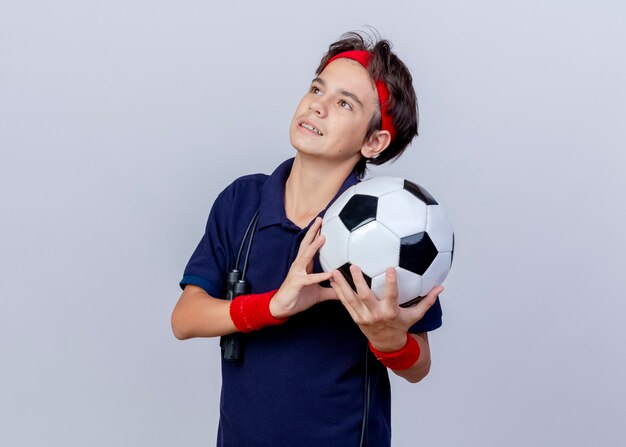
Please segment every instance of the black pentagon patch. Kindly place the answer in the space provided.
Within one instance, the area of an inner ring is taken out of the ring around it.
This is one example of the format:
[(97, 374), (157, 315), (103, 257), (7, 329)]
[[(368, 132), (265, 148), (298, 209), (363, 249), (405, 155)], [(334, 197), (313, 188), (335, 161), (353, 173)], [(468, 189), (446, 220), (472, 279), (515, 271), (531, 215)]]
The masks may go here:
[(339, 214), (340, 218), (346, 227), (350, 232), (376, 219), (378, 197), (359, 194), (354, 194), (345, 205)]
[(454, 243), (455, 245), (454, 232), (452, 235), (453, 240), (452, 241), (451, 260), (450, 267), (452, 266), (454, 251)]
[(404, 189), (409, 192), (428, 205), (438, 205), (438, 202), (434, 198), (427, 190), (420, 186), (408, 180), (404, 180)]
[(420, 302), (425, 297), (417, 297), (415, 298), (410, 300), (398, 306), (405, 308), (411, 307), (416, 304)]
[(436, 247), (426, 232), (421, 232), (401, 239), (399, 267), (403, 268), (419, 275), (423, 275), (438, 254)]
[[(350, 264), (349, 262), (336, 269), (340, 271), (351, 287), (356, 293), (356, 287), (352, 278), (352, 276), (350, 270), (351, 262)], [(369, 288), (370, 286), (371, 289), (371, 278), (363, 272), (362, 273), (364, 278)]]

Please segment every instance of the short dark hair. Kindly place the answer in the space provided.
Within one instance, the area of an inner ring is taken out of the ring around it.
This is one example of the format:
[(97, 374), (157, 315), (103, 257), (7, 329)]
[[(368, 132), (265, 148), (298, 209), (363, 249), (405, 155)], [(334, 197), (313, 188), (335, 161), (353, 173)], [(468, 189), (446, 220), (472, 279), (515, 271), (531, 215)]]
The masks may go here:
[[(382, 153), (376, 158), (367, 158), (363, 155), (355, 167), (359, 178), (363, 177), (367, 168), (366, 163), (380, 165), (390, 160), (398, 158), (418, 133), (418, 121), (419, 117), (416, 94), (413, 85), (413, 79), (407, 67), (391, 50), (391, 43), (385, 39), (381, 39), (378, 33), (374, 30), (374, 38), (353, 31), (342, 34), (339, 40), (331, 44), (327, 52), (322, 58), (316, 71), (316, 75), (320, 74), (326, 66), (328, 60), (339, 53), (352, 50), (365, 50), (370, 52), (371, 58), (368, 68), (369, 73), (372, 78), (382, 80), (386, 85), (390, 93), (388, 110), (396, 130), (396, 137)], [(376, 130), (380, 130), (382, 125), (380, 109), (376, 109), (370, 121), (364, 140), (365, 142)]]

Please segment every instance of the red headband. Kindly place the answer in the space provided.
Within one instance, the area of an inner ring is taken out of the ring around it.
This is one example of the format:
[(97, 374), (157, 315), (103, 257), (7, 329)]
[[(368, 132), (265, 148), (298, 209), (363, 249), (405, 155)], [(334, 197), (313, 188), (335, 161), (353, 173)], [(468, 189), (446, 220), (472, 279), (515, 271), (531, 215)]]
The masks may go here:
[[(377, 89), (382, 115), (382, 129), (390, 132), (392, 142), (395, 139), (396, 133), (392, 118), (388, 112), (388, 100), (390, 96), (389, 90), (381, 80), (374, 80)], [(329, 59), (325, 65), (324, 68), (331, 62), (339, 58), (348, 58), (358, 62), (367, 70), (371, 57), (369, 52), (365, 50), (350, 50), (336, 55)]]

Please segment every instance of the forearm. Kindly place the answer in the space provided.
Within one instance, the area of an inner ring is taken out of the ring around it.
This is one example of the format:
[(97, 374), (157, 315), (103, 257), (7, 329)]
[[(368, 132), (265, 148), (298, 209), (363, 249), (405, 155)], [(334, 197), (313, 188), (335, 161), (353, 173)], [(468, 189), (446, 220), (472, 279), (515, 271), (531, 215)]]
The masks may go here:
[(181, 340), (197, 337), (214, 337), (229, 334), (237, 331), (230, 315), (230, 301), (214, 298), (207, 294), (203, 289), (194, 286), (188, 285), (181, 296), (172, 313), (171, 320), (172, 329), (175, 337)]
[(402, 370), (391, 370), (397, 375), (412, 383), (416, 383), (422, 380), (429, 372), (431, 364), (431, 357), (427, 333), (413, 334), (409, 334), (417, 341), (420, 348), (420, 355), (418, 359), (410, 368)]

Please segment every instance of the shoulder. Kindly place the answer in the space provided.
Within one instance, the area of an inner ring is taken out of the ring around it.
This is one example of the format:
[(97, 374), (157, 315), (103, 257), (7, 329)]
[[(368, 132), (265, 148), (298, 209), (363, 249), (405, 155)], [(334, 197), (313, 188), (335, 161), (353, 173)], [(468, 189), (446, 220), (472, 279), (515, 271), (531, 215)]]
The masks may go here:
[(211, 214), (224, 230), (235, 228), (236, 235), (239, 228), (245, 220), (244, 231), (248, 221), (258, 207), (261, 200), (263, 188), (269, 176), (264, 174), (250, 174), (238, 178), (233, 181), (220, 192), (212, 205)]
[(233, 181), (229, 186), (236, 188), (243, 189), (260, 189), (265, 183), (269, 177), (269, 175), (261, 173), (256, 173), (242, 176)]
[(269, 176), (261, 173), (251, 174), (239, 177), (230, 183), (218, 196), (218, 201), (222, 202), (226, 201), (227, 202), (245, 200), (252, 200), (260, 195), (262, 189)]

